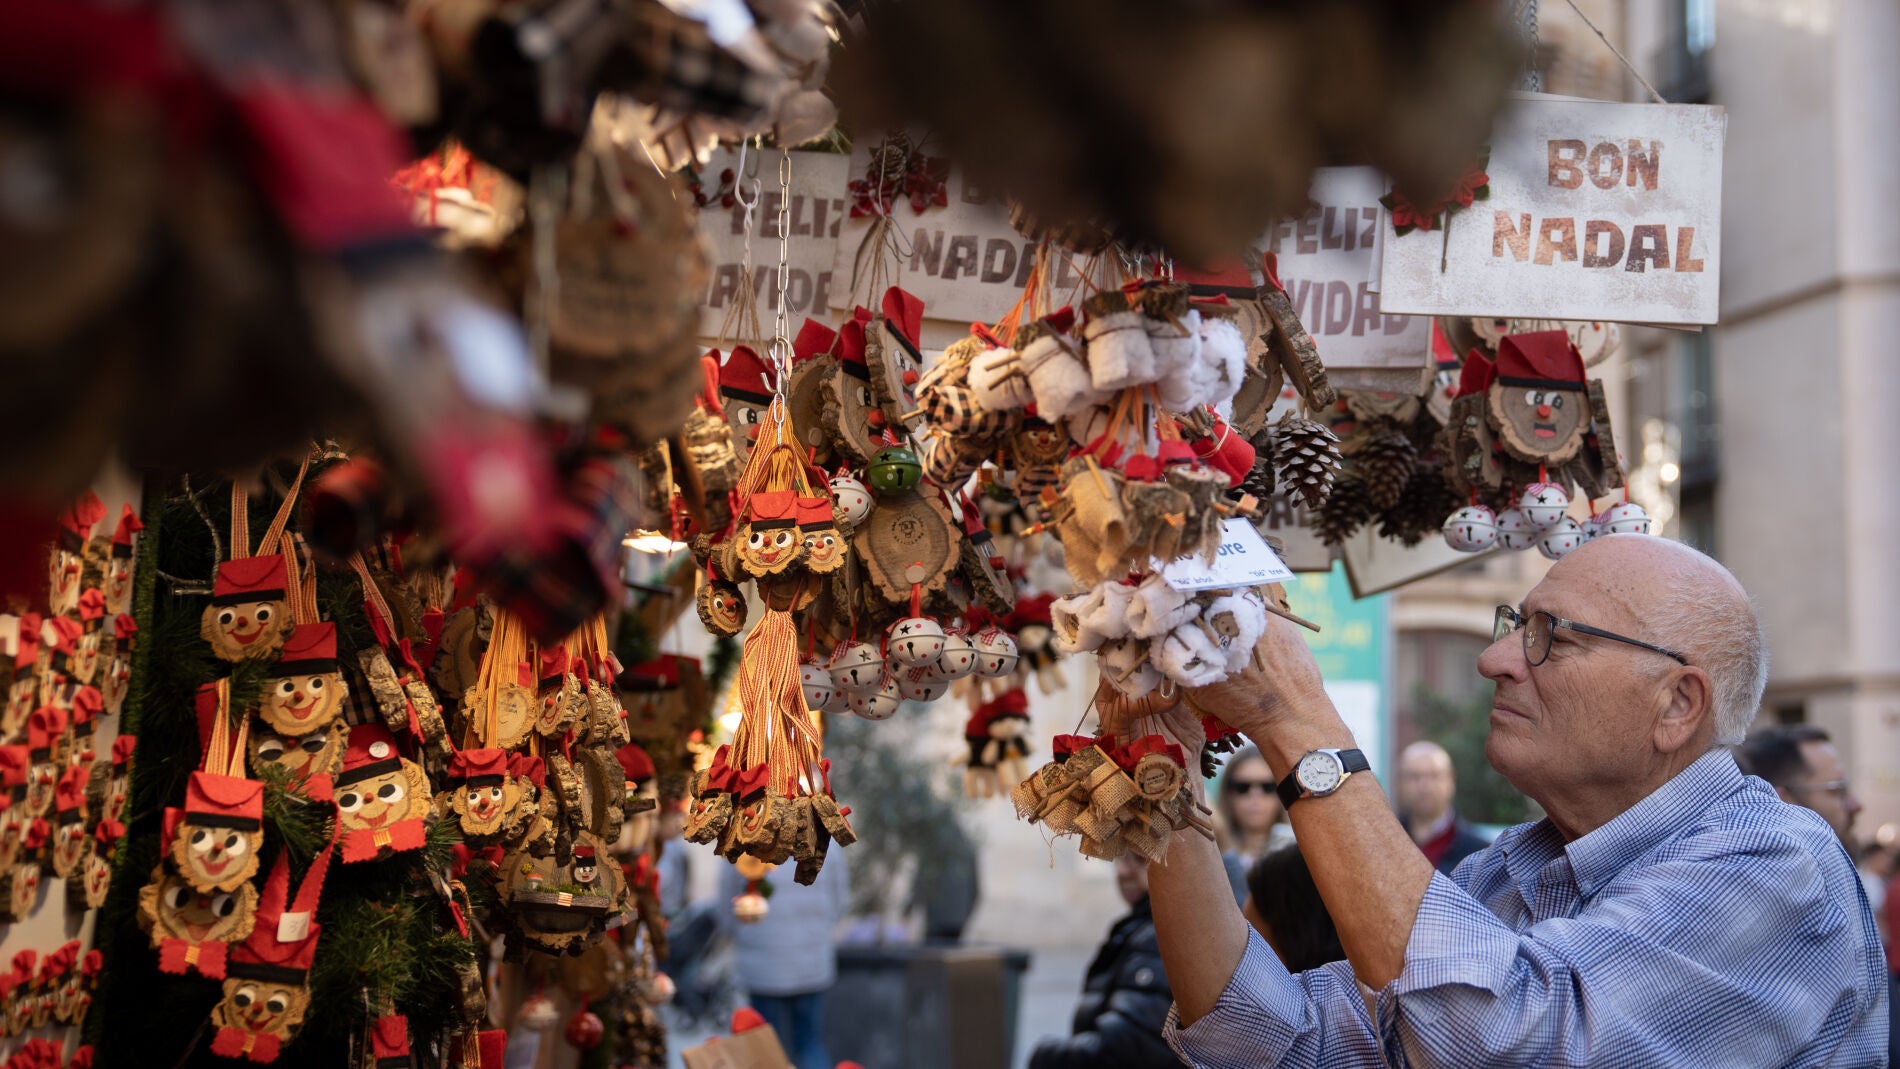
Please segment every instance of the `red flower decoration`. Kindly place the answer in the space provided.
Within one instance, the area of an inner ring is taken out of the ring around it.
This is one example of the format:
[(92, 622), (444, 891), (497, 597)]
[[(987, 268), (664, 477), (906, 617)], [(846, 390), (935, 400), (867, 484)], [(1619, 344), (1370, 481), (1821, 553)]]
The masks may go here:
[(1413, 204), (1396, 189), (1380, 199), (1390, 213), (1395, 231), (1400, 237), (1415, 229), (1429, 231), (1449, 224), (1449, 213), (1471, 206), (1475, 201), (1488, 198), (1488, 154), (1479, 157), (1472, 168), (1459, 178), (1450, 191), (1435, 203), (1422, 207)]

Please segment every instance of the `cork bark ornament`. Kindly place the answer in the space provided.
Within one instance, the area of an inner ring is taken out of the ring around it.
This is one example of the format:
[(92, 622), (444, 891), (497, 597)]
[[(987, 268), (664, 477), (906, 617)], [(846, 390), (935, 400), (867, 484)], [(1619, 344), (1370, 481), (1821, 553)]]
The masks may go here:
[(280, 855), (267, 880), (257, 908), (257, 922), (248, 936), (232, 948), (219, 1004), (211, 1013), (212, 1053), (227, 1058), (266, 1064), (275, 1062), (285, 1046), (295, 1038), (311, 1005), (308, 980), (321, 932), (316, 912), (335, 843), (320, 851), (298, 886), (294, 902), (289, 893), (289, 855)]
[(1277, 254), (1268, 251), (1263, 258), (1264, 281), (1257, 291), (1256, 298), (1266, 311), (1273, 324), (1272, 329), (1261, 337), (1265, 353), (1278, 363), (1281, 370), (1311, 410), (1319, 410), (1332, 404), (1338, 396), (1327, 378), (1317, 347), (1300, 321), (1289, 296), (1277, 273)]
[(130, 612), (133, 590), (133, 568), (136, 536), (145, 526), (128, 503), (123, 507), (112, 537), (102, 587), (105, 611), (114, 616)]
[(352, 726), (341, 770), (334, 776), (334, 792), (338, 813), (337, 829), (344, 863), (368, 861), (397, 852), (420, 849), (426, 838), (425, 820), (433, 797), (422, 767), (400, 755), (394, 738), (383, 725), (370, 723)]
[(464, 743), (506, 750), (518, 749), (533, 730), (540, 704), (536, 695), (534, 669), (528, 662), (529, 648), (525, 625), (513, 614), (496, 607), (490, 644), (483, 656), (479, 680), (463, 695)]
[(885, 415), (887, 426), (919, 428), (923, 414), (916, 398), (916, 388), (922, 374), (924, 363), (920, 345), (924, 305), (922, 299), (894, 285), (885, 291), (880, 302), (880, 314), (867, 329), (868, 362), (878, 373), (872, 378), (874, 394)]
[(1585, 434), (1592, 420), (1582, 359), (1566, 331), (1555, 330), (1507, 336), (1500, 343), (1495, 375), (1487, 391), (1487, 412), (1504, 448), (1519, 460), (1556, 467), (1574, 459), (1583, 447)]
[(861, 464), (869, 462), (883, 445), (883, 431), (889, 424), (889, 419), (879, 401), (873, 382), (874, 375), (883, 375), (882, 366), (872, 366), (866, 332), (872, 328), (872, 316), (861, 307), (839, 328), (837, 368), (828, 381), (828, 401), (824, 410), (824, 425), (835, 430), (834, 448), (846, 459)]
[(880, 497), (872, 515), (853, 529), (852, 546), (879, 598), (895, 606), (909, 603), (911, 585), (905, 574), (913, 564), (925, 569), (921, 587), (926, 596), (942, 591), (959, 560), (960, 528), (939, 493), (913, 490)]
[(202, 686), (197, 696), (197, 713), (206, 742), (203, 766), (188, 778), (183, 806), (165, 810), (163, 839), (171, 865), (190, 885), (204, 893), (233, 891), (257, 873), (262, 842), (263, 784), (244, 775), (244, 756), (250, 718), (241, 716), (239, 728), (230, 728), (228, 680)]
[(836, 429), (826, 418), (832, 378), (838, 373), (838, 333), (812, 319), (805, 319), (793, 344), (794, 354), (786, 390), (787, 407), (791, 417), (800, 430), (802, 442), (812, 450), (812, 462), (822, 466), (832, 464)]
[(307, 456), (252, 557), (248, 517), (248, 494), (240, 481), (231, 486), (230, 559), (217, 565), (212, 597), (201, 618), (200, 633), (219, 659), (231, 662), (275, 656), (295, 624), (291, 606), (293, 576), (281, 541), (309, 464)]
[(510, 830), (517, 830), (534, 809), (535, 801), (510, 774), (508, 752), (497, 749), (459, 750), (451, 759), (447, 772), (447, 782), (451, 787), (438, 798), (438, 808), (455, 819), (466, 841), (478, 845), (505, 839)]
[(287, 638), (277, 660), (268, 668), (265, 691), (258, 713), (266, 724), (279, 734), (294, 737), (322, 730), (338, 717), (348, 690), (337, 659), (335, 625), (327, 622), (298, 624)]
[(177, 976), (195, 972), (212, 979), (224, 978), (230, 944), (244, 940), (256, 924), (257, 890), (248, 882), (229, 892), (201, 892), (162, 862), (139, 894), (138, 923), (149, 935), (153, 949), (158, 952), (160, 971)]
[(93, 840), (90, 833), (87, 787), (91, 772), (86, 765), (71, 765), (62, 774), (56, 787), (55, 813), (50, 848), (50, 862), (54, 875), (63, 880), (82, 874), (85, 862), (91, 855)]

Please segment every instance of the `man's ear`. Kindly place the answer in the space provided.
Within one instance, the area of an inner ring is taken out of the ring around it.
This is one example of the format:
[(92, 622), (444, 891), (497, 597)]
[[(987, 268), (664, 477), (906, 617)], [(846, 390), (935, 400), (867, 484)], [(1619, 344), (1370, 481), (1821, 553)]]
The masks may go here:
[(1665, 695), (1665, 706), (1654, 730), (1654, 744), (1659, 752), (1672, 753), (1688, 744), (1700, 734), (1705, 724), (1711, 724), (1715, 714), (1713, 688), (1706, 672), (1697, 666), (1687, 666), (1673, 671), (1669, 689)]

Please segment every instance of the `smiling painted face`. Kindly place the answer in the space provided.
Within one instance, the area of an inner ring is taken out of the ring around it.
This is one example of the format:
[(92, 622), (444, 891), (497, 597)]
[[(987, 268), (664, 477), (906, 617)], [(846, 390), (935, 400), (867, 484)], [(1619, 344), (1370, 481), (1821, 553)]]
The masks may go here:
[(56, 550), (50, 566), (51, 606), (56, 613), (70, 612), (77, 604), (84, 570), (84, 558), (82, 554), (63, 547)]
[(843, 542), (835, 528), (822, 528), (803, 533), (802, 540), (806, 555), (806, 567), (816, 574), (827, 574), (837, 569), (843, 562)]
[(34, 763), (28, 771), (27, 788), (25, 803), (27, 811), (34, 816), (44, 816), (50, 812), (61, 767), (57, 761), (48, 759)]
[(95, 629), (84, 634), (79, 640), (70, 663), (73, 677), (81, 684), (90, 685), (94, 683), (100, 662), (100, 649), (102, 632)]
[(250, 1033), (272, 1035), (287, 1040), (299, 1027), (309, 1007), (309, 993), (303, 985), (239, 977), (227, 977), (223, 982), (223, 1000), (213, 1012), (212, 1023), (219, 1028), (233, 1028)]
[(500, 783), (484, 783), (466, 784), (457, 788), (451, 798), (451, 807), (464, 834), (471, 837), (496, 835), (502, 831), (522, 800), (522, 790), (511, 777)]
[(201, 618), (200, 634), (220, 659), (233, 662), (276, 653), (294, 625), (286, 603), (279, 599), (208, 605)]
[(1526, 461), (1560, 464), (1573, 459), (1581, 448), (1590, 417), (1586, 394), (1583, 390), (1542, 386), (1514, 386), (1499, 381), (1491, 387), (1489, 399), (1490, 413), (1506, 446), (1513, 454)]
[(203, 889), (229, 891), (248, 880), (258, 869), (257, 851), (262, 845), (262, 832), (210, 825), (193, 824), (189, 812), (177, 830), (170, 855), (174, 864), (193, 886)]
[(80, 887), (80, 892), (86, 909), (97, 909), (102, 907), (110, 887), (112, 873), (111, 864), (95, 851), (87, 857), (83, 866)]
[(120, 711), (129, 691), (130, 669), (130, 657), (122, 654), (116, 654), (106, 662), (104, 674), (100, 682), (105, 711), (109, 715), (115, 715)]
[(255, 920), (256, 888), (246, 883), (233, 891), (203, 892), (194, 888), (180, 876), (165, 869), (162, 864), (154, 879), (141, 889), (139, 906), (141, 923), (157, 938), (175, 938), (194, 943), (240, 941), (250, 934)]
[(52, 837), (52, 865), (54, 873), (62, 879), (67, 878), (82, 870), (83, 865), (90, 852), (93, 840), (88, 834), (83, 820), (69, 820), (58, 825)]
[(349, 689), (338, 672), (313, 673), (271, 679), (266, 687), (260, 713), (265, 722), (281, 734), (295, 736), (308, 734), (327, 725), (336, 718)]
[(699, 615), (710, 631), (723, 635), (738, 635), (744, 628), (747, 612), (744, 596), (735, 584), (719, 580), (706, 582), (701, 588), (698, 597)]
[(37, 903), (38, 892), (42, 878), (40, 865), (26, 861), (15, 868), (8, 888), (7, 907), (8, 915), (15, 921), (30, 915)]
[(376, 830), (425, 815), (429, 800), (426, 781), (419, 766), (404, 760), (400, 769), (357, 780), (337, 789), (336, 799), (344, 831)]

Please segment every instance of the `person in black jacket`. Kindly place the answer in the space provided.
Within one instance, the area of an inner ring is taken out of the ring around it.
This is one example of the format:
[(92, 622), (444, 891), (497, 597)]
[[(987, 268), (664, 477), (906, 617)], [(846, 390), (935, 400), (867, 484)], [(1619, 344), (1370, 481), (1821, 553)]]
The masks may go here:
[(1070, 1038), (1045, 1038), (1032, 1053), (1028, 1069), (1063, 1069), (1177, 1067), (1181, 1064), (1161, 1035), (1173, 999), (1160, 958), (1148, 895), (1148, 860), (1130, 851), (1116, 862), (1117, 883), (1131, 910), (1115, 923), (1088, 969)]
[(1431, 741), (1418, 741), (1406, 747), (1399, 759), (1396, 800), (1402, 823), (1420, 849), (1439, 871), (1449, 874), (1468, 856), (1486, 848), (1490, 843), (1458, 815), (1453, 807), (1456, 783), (1452, 760), (1444, 748)]

